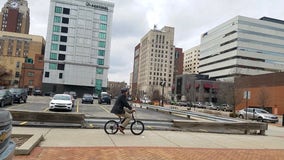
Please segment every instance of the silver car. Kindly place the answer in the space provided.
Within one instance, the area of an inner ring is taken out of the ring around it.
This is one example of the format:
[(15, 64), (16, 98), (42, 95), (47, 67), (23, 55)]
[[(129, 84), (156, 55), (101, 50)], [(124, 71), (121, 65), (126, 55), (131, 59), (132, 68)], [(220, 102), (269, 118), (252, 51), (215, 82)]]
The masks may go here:
[(275, 123), (278, 122), (278, 117), (276, 115), (272, 114), (267, 111), (263, 109), (257, 108), (246, 108), (248, 109), (243, 109), (238, 112), (238, 117), (244, 119), (246, 116), (247, 114), (247, 119), (258, 120), (256, 121), (267, 122), (271, 122)]

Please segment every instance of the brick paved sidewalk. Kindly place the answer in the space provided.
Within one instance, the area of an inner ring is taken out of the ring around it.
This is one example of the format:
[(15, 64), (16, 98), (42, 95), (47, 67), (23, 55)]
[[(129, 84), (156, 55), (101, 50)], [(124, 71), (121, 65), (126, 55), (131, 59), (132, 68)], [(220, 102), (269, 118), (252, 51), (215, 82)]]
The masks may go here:
[(280, 160), (284, 159), (284, 150), (270, 149), (212, 149), (188, 148), (152, 147), (37, 147), (27, 156), (15, 156), (13, 160), (126, 160), (124, 159), (133, 160)]

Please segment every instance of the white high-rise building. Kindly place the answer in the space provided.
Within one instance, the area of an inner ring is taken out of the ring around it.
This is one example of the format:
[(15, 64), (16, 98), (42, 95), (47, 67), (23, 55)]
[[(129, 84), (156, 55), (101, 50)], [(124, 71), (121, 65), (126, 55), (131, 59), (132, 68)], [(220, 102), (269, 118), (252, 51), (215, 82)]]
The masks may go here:
[(201, 41), (200, 62), (199, 73), (208, 75), (212, 78), (215, 78), (221, 80), (233, 80), (233, 77), (240, 75), (256, 75), (277, 72), (284, 71), (284, 21), (265, 17), (258, 19), (251, 18), (240, 16), (234, 18), (212, 29), (202, 35)]
[(183, 71), (184, 73), (193, 74), (198, 74), (199, 72), (199, 61), (200, 51), (200, 47), (199, 45), (194, 47), (190, 49), (189, 49), (184, 52), (184, 56)]
[(73, 90), (80, 93), (93, 92), (99, 92), (105, 90), (107, 86), (107, 80), (109, 67), (111, 35), (112, 22), (114, 5), (113, 2), (101, 0), (51, 0), (50, 5), (46, 43), (44, 63), (43, 86), (43, 91), (52, 91), (58, 93)]

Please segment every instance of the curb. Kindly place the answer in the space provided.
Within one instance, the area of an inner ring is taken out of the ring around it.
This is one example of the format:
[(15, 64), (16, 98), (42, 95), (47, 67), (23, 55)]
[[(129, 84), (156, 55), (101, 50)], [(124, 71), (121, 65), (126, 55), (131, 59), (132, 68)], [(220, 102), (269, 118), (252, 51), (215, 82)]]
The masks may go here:
[(12, 134), (14, 136), (31, 136), (26, 142), (19, 147), (16, 147), (14, 154), (15, 155), (28, 155), (43, 139), (44, 141), (43, 135), (39, 134)]

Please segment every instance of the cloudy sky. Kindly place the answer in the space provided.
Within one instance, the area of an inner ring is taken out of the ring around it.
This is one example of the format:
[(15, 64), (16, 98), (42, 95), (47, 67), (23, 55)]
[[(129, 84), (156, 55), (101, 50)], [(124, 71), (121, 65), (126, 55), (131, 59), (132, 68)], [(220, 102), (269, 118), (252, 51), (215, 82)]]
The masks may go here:
[[(175, 46), (183, 48), (185, 50), (192, 48), (200, 43), (200, 35), (218, 25), (238, 15), (254, 18), (260, 18), (265, 16), (284, 20), (284, 0), (108, 0), (115, 3), (113, 17), (112, 40), (110, 60), (109, 81), (123, 81), (129, 83), (129, 76), (132, 71), (133, 63), (133, 57), (134, 47), (139, 43), (141, 38), (156, 24), (158, 29), (160, 29), (164, 26), (170, 26), (175, 28)], [(49, 8), (49, 0), (28, 0), (29, 4), (31, 20), (30, 34), (46, 37), (47, 24)], [(2, 7), (7, 0), (0, 0), (0, 6)]]

